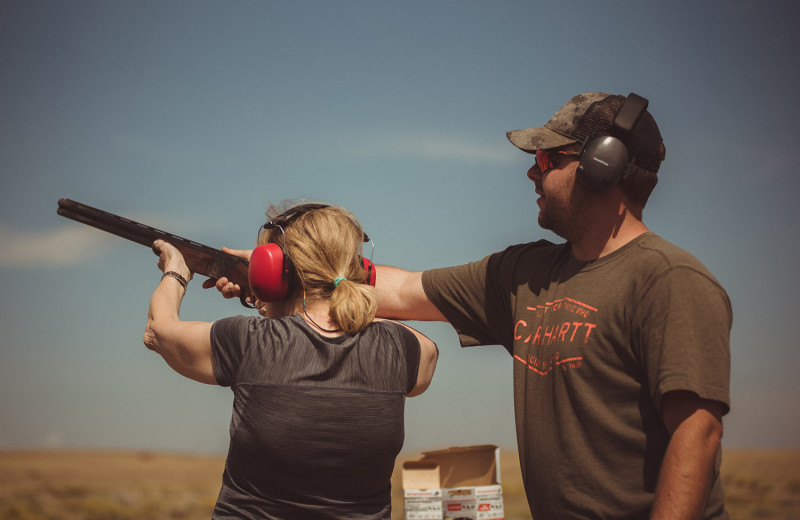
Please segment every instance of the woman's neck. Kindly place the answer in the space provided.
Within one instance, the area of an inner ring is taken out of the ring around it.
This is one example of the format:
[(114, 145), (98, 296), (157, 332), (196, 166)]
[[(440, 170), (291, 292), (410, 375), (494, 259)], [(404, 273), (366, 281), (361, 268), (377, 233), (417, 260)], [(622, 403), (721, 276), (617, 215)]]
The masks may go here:
[(313, 301), (301, 298), (295, 306), (295, 312), (301, 315), (306, 322), (321, 334), (332, 337), (342, 335), (342, 330), (330, 319), (330, 301), (318, 300)]

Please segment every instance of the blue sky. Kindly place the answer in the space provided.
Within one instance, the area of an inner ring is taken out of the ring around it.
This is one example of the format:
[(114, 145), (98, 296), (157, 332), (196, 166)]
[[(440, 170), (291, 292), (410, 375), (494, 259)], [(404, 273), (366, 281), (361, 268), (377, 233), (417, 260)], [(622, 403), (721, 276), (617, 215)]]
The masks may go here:
[[(352, 209), (376, 243), (374, 261), (417, 269), (464, 263), (511, 244), (554, 237), (536, 226), (536, 196), (525, 174), (532, 158), (507, 143), (505, 130), (542, 125), (570, 96), (587, 90), (647, 96), (668, 148), (660, 182), (645, 211), (645, 222), (657, 233), (695, 254), (729, 290), (735, 312), (732, 342), (732, 410), (725, 420), (726, 447), (800, 447), (800, 351), (793, 323), (800, 307), (796, 261), (800, 252), (798, 180), (793, 157), (800, 138), (798, 3), (785, 1), (602, 2), (442, 1), (77, 1), (3, 0), (0, 4), (0, 258), (0, 393), (0, 448), (46, 447), (143, 449), (222, 453), (227, 447), (232, 392), (182, 379), (141, 343), (148, 299), (159, 278), (154, 255), (147, 249), (56, 216), (57, 200), (65, 196), (216, 247), (251, 247), (267, 205), (294, 198), (323, 200)], [(429, 392), (407, 402), (407, 451), (470, 444), (515, 445), (511, 398), (511, 360), (500, 347), (461, 349), (447, 324), (416, 324), (441, 347), (439, 367)], [(193, 281), (181, 312), (185, 319), (211, 320), (248, 311), (201, 288)]]

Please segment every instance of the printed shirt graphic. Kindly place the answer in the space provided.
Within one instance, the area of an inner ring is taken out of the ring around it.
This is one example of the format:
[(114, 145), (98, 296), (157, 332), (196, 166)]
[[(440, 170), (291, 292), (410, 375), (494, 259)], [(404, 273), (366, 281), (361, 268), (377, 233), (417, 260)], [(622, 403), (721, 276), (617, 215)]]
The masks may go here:
[[(511, 247), (472, 264), (426, 272), (422, 277), (426, 293), (456, 329), (463, 346), (502, 344), (513, 358), (515, 412), (520, 459), (529, 503), (536, 518), (582, 518), (578, 511), (591, 511), (599, 518), (635, 518), (648, 512), (668, 436), (658, 411), (662, 394), (675, 390), (690, 390), (705, 398), (721, 401), (728, 407), (730, 304), (724, 291), (698, 260), (649, 232), (611, 254), (589, 264), (575, 261), (568, 245), (555, 245), (545, 241)], [(722, 518), (722, 489), (716, 481), (706, 518)]]
[[(597, 327), (596, 318), (592, 315), (597, 313), (598, 309), (579, 301), (565, 297), (556, 301), (525, 308), (533, 315), (527, 319), (519, 318), (516, 323), (514, 330), (514, 342), (521, 340), (523, 344), (548, 347), (555, 344), (578, 343), (588, 344), (592, 331)], [(539, 354), (530, 354), (526, 357), (522, 357), (516, 353), (512, 354), (516, 360), (526, 364), (528, 368), (541, 375), (546, 375), (556, 368), (568, 369), (581, 367), (582, 356), (562, 358), (557, 351), (553, 357), (543, 359)], [(571, 314), (557, 319), (557, 323), (550, 325), (541, 325), (546, 315), (559, 313), (563, 310)], [(583, 321), (573, 321), (578, 319)]]

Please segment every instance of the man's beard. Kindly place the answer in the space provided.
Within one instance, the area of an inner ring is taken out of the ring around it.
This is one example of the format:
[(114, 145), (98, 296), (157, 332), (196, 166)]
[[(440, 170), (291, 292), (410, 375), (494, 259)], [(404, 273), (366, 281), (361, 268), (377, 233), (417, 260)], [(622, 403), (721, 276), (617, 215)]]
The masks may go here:
[(554, 199), (546, 199), (544, 208), (540, 210), (538, 217), (538, 224), (544, 229), (550, 230), (559, 236), (569, 241), (574, 242), (587, 234), (590, 228), (586, 210), (587, 206), (587, 194), (579, 187), (575, 187), (571, 192), (568, 200), (564, 203), (553, 204)]

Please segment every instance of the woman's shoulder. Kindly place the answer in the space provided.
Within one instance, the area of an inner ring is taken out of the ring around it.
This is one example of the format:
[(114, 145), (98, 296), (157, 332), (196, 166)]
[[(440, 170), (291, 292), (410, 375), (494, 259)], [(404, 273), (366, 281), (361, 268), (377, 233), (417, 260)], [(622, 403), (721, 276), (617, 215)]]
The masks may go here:
[(406, 348), (418, 345), (420, 341), (420, 337), (424, 337), (421, 333), (402, 323), (391, 320), (380, 318), (376, 318), (364, 331), (374, 330), (378, 337), (386, 343)]
[(382, 318), (375, 318), (373, 322), (368, 326), (366, 330), (373, 328), (390, 331), (405, 331), (409, 328), (399, 322), (393, 320)]

